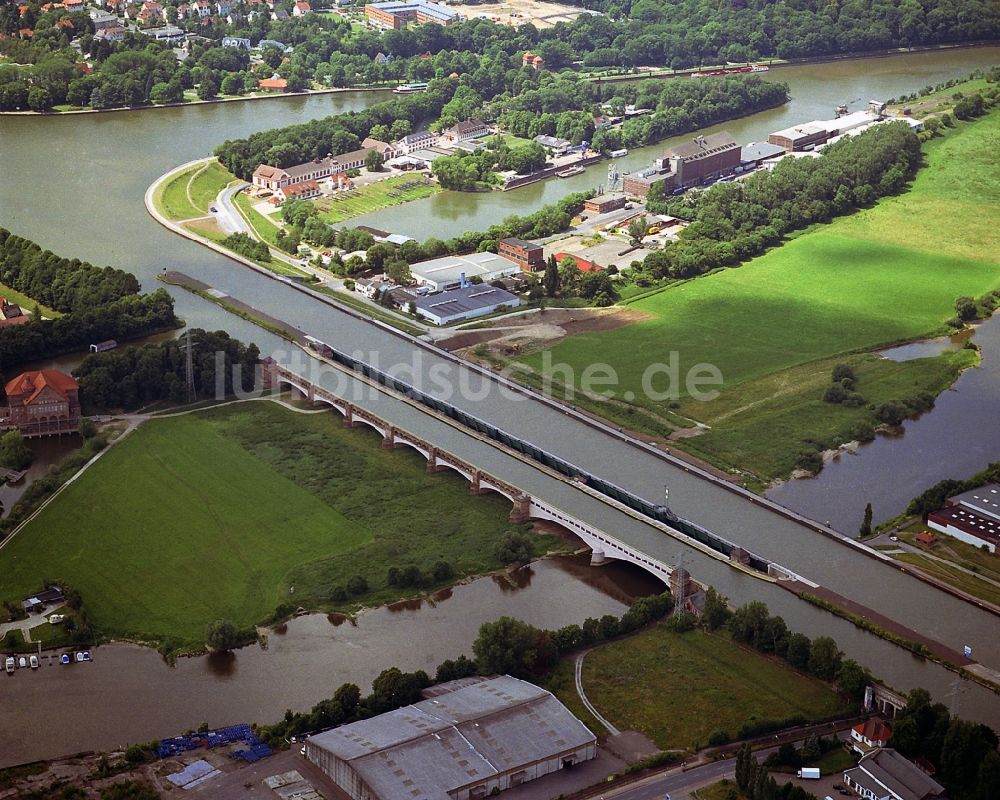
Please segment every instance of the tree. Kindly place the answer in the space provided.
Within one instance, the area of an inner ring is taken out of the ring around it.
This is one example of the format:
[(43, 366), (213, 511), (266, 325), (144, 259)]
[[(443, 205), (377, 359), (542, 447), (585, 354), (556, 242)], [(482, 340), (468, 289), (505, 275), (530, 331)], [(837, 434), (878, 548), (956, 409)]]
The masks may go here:
[(365, 160), (366, 168), (371, 172), (377, 172), (381, 171), (384, 163), (384, 157), (378, 150), (372, 149), (368, 151)]
[(404, 261), (395, 257), (384, 265), (384, 269), (387, 277), (395, 283), (404, 286), (410, 284), (413, 280), (409, 265)]
[(581, 270), (575, 258), (570, 255), (566, 255), (559, 263), (559, 283), (563, 294), (570, 294), (575, 290), (581, 275)]
[(53, 102), (52, 97), (49, 91), (42, 87), (34, 87), (29, 90), (27, 100), (30, 109), (37, 112), (44, 111), (52, 107)]
[(711, 585), (706, 592), (704, 607), (702, 615), (702, 622), (706, 629), (710, 631), (716, 630), (726, 624), (730, 616), (730, 612), (728, 606), (726, 598), (722, 597)]
[(361, 595), (368, 591), (368, 584), (366, 579), (360, 575), (356, 575), (348, 580), (346, 589), (351, 595)]
[(222, 652), (229, 651), (239, 646), (241, 642), (240, 633), (234, 624), (225, 620), (217, 620), (207, 625), (206, 636), (206, 643), (211, 649)]
[(371, 703), (376, 714), (381, 713), (407, 705), (418, 701), (421, 696), (421, 691), (429, 682), (427, 675), (421, 671), (414, 673), (404, 673), (396, 667), (392, 667), (381, 672), (372, 683)]
[(20, 432), (16, 430), (11, 430), (3, 435), (0, 439), (0, 465), (12, 470), (20, 471), (28, 468), (33, 461), (33, 453), (25, 442)]
[(89, 439), (96, 435), (97, 431), (96, 425), (94, 423), (90, 418), (84, 416), (81, 420), (78, 430), (83, 439)]
[(524, 563), (529, 562), (533, 554), (533, 543), (530, 535), (520, 531), (514, 531), (504, 535), (496, 545), (496, 555), (499, 561), (506, 564), (517, 563)]
[(811, 643), (808, 637), (800, 633), (791, 633), (788, 639), (788, 644), (786, 654), (786, 659), (790, 665), (798, 669), (803, 670), (807, 668), (810, 654)]
[(872, 505), (869, 501), (865, 508), (863, 521), (859, 530), (860, 537), (866, 537), (871, 535), (872, 531), (872, 526), (873, 512)]
[(215, 76), (207, 73), (202, 78), (197, 88), (197, 96), (203, 100), (210, 100), (217, 96), (219, 89), (219, 83)]
[(646, 235), (649, 227), (645, 216), (641, 215), (632, 219), (629, 223), (627, 229), (630, 238), (633, 244), (639, 244)]
[(520, 620), (502, 615), (497, 621), (482, 624), (472, 647), (480, 674), (510, 674), (516, 677), (530, 677), (544, 674), (554, 662), (557, 654), (549, 633), (538, 629)]
[(834, 640), (830, 637), (822, 636), (813, 640), (809, 653), (808, 669), (815, 675), (825, 680), (833, 680), (841, 665), (841, 654)]
[(752, 643), (763, 628), (769, 616), (767, 605), (760, 601), (751, 601), (738, 608), (728, 621), (729, 630), (736, 641), (747, 643)]
[(547, 297), (554, 297), (558, 294), (560, 287), (560, 276), (557, 262), (554, 254), (549, 256), (547, 261), (543, 279), (544, 290)]
[(871, 675), (867, 670), (852, 659), (846, 659), (841, 664), (836, 676), (836, 681), (839, 688), (856, 701), (863, 699), (866, 688), (871, 680)]

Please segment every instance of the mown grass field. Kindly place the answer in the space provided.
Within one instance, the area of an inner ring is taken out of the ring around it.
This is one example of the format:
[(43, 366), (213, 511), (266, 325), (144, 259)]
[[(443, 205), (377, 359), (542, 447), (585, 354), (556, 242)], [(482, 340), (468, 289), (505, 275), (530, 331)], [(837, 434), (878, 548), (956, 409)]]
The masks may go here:
[[(632, 391), (637, 406), (667, 412), (668, 402), (646, 401), (641, 378), (648, 365), (666, 362), (673, 351), (679, 356), (682, 380), (677, 399), (686, 415), (713, 424), (717, 441), (700, 437), (679, 443), (723, 464), (731, 457), (768, 477), (776, 466), (759, 463), (752, 451), (765, 442), (744, 442), (748, 460), (741, 460), (741, 441), (755, 425), (773, 447), (786, 447), (786, 457), (801, 450), (803, 433), (836, 421), (836, 411), (817, 403), (812, 395), (789, 400), (805, 376), (813, 379), (848, 354), (943, 332), (959, 295), (979, 296), (1000, 285), (1000, 141), (1000, 111), (979, 121), (966, 124), (926, 145), (927, 162), (905, 194), (883, 200), (874, 207), (811, 230), (739, 268), (724, 270), (680, 284), (630, 304), (650, 318), (612, 331), (568, 337), (549, 351), (553, 364), (568, 364), (578, 377), (587, 365), (598, 362), (613, 365), (619, 378), (617, 395)], [(883, 361), (865, 366), (873, 398), (895, 383), (937, 385), (955, 374), (954, 359), (941, 359), (929, 364), (901, 367)], [(724, 380), (721, 402), (705, 404), (685, 400), (685, 371), (702, 362), (719, 367)], [(531, 369), (542, 369), (541, 352), (522, 359)], [(747, 411), (723, 419), (713, 412), (726, 406)], [(766, 381), (785, 387), (769, 400)], [(629, 424), (619, 408), (615, 419)], [(779, 426), (777, 433), (758, 422)], [(667, 386), (661, 377), (655, 388)]]
[[(257, 402), (146, 422), (73, 483), (0, 552), (0, 574), (4, 575), (2, 599), (22, 599), (46, 578), (65, 580), (80, 591), (91, 619), (101, 634), (198, 646), (209, 621), (222, 617), (244, 627), (266, 619), (279, 603), (328, 608), (380, 603), (414, 591), (386, 586), (387, 567), (415, 564), (426, 570), (437, 560), (449, 561), (460, 576), (500, 567), (493, 554), (496, 540), (512, 527), (507, 521), (509, 502), (495, 495), (470, 500), (464, 480), (454, 474), (428, 475), (418, 454), (381, 449), (377, 434), (344, 428), (338, 415), (300, 415), (270, 403)], [(329, 600), (330, 590), (357, 575), (365, 576), (372, 590), (339, 605)], [(536, 537), (539, 551), (560, 546), (553, 537)]]
[[(814, 678), (797, 672), (780, 662), (735, 644), (724, 635), (695, 630), (679, 635), (660, 626), (597, 648), (587, 655), (583, 667), (583, 686), (588, 698), (605, 717), (621, 730), (638, 730), (651, 738), (662, 749), (695, 749), (706, 745), (708, 737), (715, 731), (725, 731), (734, 737), (741, 725), (767, 720), (780, 721), (796, 716), (819, 720), (847, 710), (847, 705), (832, 688)], [(560, 700), (574, 690), (572, 681), (559, 692)]]
[(320, 211), (320, 217), (327, 222), (334, 224), (387, 207), (430, 196), (440, 191), (440, 187), (418, 175), (400, 175), (327, 198), (313, 201)]
[(207, 215), (211, 204), (217, 194), (235, 177), (217, 162), (213, 161), (207, 165), (197, 164), (175, 176), (161, 187), (154, 195), (154, 202), (167, 217), (174, 220), (188, 219)]

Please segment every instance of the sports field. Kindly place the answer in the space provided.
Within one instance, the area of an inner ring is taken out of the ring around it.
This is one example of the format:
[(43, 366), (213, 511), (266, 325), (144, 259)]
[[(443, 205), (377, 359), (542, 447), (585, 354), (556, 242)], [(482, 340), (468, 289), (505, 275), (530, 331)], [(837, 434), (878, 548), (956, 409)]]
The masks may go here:
[[(612, 331), (569, 337), (550, 350), (553, 364), (567, 363), (578, 377), (587, 365), (600, 361), (612, 365), (620, 378), (617, 394), (633, 391), (637, 404), (656, 410), (656, 404), (643, 400), (642, 375), (650, 364), (667, 361), (672, 351), (678, 353), (682, 377), (687, 369), (702, 362), (719, 367), (724, 380), (723, 399), (737, 408), (751, 402), (740, 395), (746, 385), (795, 367), (943, 332), (959, 295), (979, 296), (1000, 286), (1000, 163), (994, 155), (1000, 150), (1000, 111), (977, 122), (966, 124), (926, 146), (927, 162), (906, 194), (881, 201), (878, 206), (815, 228), (739, 268), (725, 270), (672, 287), (631, 304), (651, 318)], [(702, 420), (701, 403), (686, 402), (680, 386), (683, 413)], [(541, 369), (542, 355), (537, 353), (522, 360), (532, 368)], [(769, 404), (757, 403), (754, 407), (764, 412)]]
[[(455, 474), (427, 475), (420, 455), (383, 449), (375, 433), (344, 428), (338, 415), (302, 415), (263, 401), (146, 422), (76, 480), (0, 552), (0, 574), (4, 574), (2, 600), (20, 600), (47, 578), (63, 580), (78, 589), (100, 634), (198, 647), (208, 622), (222, 617), (244, 627), (265, 619), (280, 603), (327, 608), (376, 604), (415, 592), (386, 586), (387, 567), (416, 564), (426, 571), (439, 559), (449, 562), (459, 576), (498, 568), (493, 553), (496, 540), (508, 529), (509, 501), (490, 495), (470, 501), (465, 481)], [(365, 577), (372, 590), (345, 602), (330, 602), (330, 592), (357, 574)], [(539, 536), (539, 551), (558, 546), (557, 539)]]
[[(795, 716), (819, 720), (848, 710), (846, 705), (832, 688), (817, 679), (797, 672), (779, 661), (733, 643), (725, 634), (709, 634), (699, 629), (678, 635), (661, 626), (599, 647), (587, 655), (583, 667), (583, 686), (588, 698), (603, 716), (621, 730), (637, 730), (649, 736), (661, 749), (695, 749), (705, 746), (711, 733), (723, 730), (735, 739), (740, 726), (765, 720), (779, 722)], [(572, 708), (579, 706), (571, 680), (556, 692)]]
[(314, 203), (320, 211), (320, 217), (328, 223), (337, 223), (387, 207), (430, 196), (441, 190), (438, 185), (418, 174), (396, 176), (346, 192), (339, 193), (331, 197), (318, 199)]

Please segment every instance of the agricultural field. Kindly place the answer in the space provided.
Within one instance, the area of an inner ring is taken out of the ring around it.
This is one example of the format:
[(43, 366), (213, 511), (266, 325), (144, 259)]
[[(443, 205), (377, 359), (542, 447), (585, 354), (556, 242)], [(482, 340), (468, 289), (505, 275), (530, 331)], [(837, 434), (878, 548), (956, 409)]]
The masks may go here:
[(334, 224), (384, 208), (431, 196), (441, 190), (438, 185), (419, 175), (399, 175), (346, 192), (313, 201), (320, 212), (319, 217), (329, 223)]
[[(741, 725), (765, 721), (780, 721), (797, 716), (818, 720), (847, 711), (849, 706), (831, 687), (813, 677), (798, 673), (783, 663), (736, 644), (723, 634), (710, 634), (698, 629), (677, 635), (661, 625), (635, 635), (596, 648), (586, 656), (583, 667), (583, 686), (588, 698), (603, 716), (621, 730), (636, 730), (650, 737), (660, 749), (696, 749), (705, 746), (711, 733), (724, 730), (734, 739)], [(559, 698), (575, 709), (572, 678), (559, 691)]]
[[(591, 408), (637, 430), (660, 433), (677, 426), (677, 415), (712, 425), (714, 440), (699, 435), (677, 443), (723, 466), (737, 465), (758, 472), (765, 480), (785, 474), (791, 464), (818, 423), (836, 428), (838, 410), (820, 403), (804, 378), (817, 384), (837, 360), (855, 360), (858, 353), (944, 332), (958, 296), (979, 296), (1000, 286), (1000, 165), (994, 157), (1000, 142), (1000, 111), (926, 144), (927, 162), (906, 194), (882, 200), (874, 207), (810, 230), (743, 266), (677, 284), (629, 305), (649, 318), (615, 330), (566, 338), (547, 351), (553, 365), (568, 364), (577, 376), (595, 360), (615, 367), (619, 380), (615, 404), (589, 403)], [(701, 362), (717, 366), (723, 378), (721, 399), (708, 404), (693, 401), (683, 390), (665, 402), (644, 401), (642, 374), (651, 363), (667, 362), (672, 352), (678, 353), (681, 374)], [(874, 397), (885, 397), (890, 387), (941, 391), (969, 361), (954, 357), (903, 366), (872, 358), (859, 363)], [(759, 443), (748, 442), (744, 453), (737, 424), (746, 432), (767, 421), (770, 447), (786, 449), (777, 463), (761, 463)], [(541, 352), (520, 359), (537, 376), (543, 364)], [(781, 388), (772, 398), (768, 389)]]
[[(218, 408), (184, 416), (151, 420), (125, 438), (55, 499), (0, 552), (0, 572), (5, 576), (2, 600), (23, 598), (47, 578), (65, 581), (79, 591), (98, 634), (198, 648), (209, 621), (223, 617), (244, 628), (268, 618), (279, 604), (345, 610), (381, 603), (420, 591), (387, 586), (387, 568), (415, 564), (425, 571), (438, 561), (448, 561), (458, 577), (500, 568), (493, 554), (496, 540), (515, 527), (508, 523), (509, 502), (495, 494), (470, 501), (464, 479), (453, 474), (427, 475), (421, 457), (410, 451), (383, 450), (375, 432), (345, 428), (335, 413), (300, 414), (263, 401)], [(332, 592), (360, 574), (370, 589), (344, 600), (331, 600)], [(554, 536), (537, 536), (538, 552), (563, 546)]]

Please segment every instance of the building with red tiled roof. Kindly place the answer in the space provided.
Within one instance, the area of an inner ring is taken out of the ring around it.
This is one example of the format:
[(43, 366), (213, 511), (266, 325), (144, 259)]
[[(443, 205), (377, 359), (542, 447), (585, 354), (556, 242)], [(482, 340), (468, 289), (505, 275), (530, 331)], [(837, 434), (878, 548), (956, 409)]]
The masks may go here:
[(872, 718), (852, 727), (850, 745), (859, 754), (864, 755), (873, 749), (884, 747), (891, 737), (891, 729), (880, 720)]
[(6, 429), (18, 429), (25, 437), (72, 432), (77, 430), (80, 420), (79, 386), (71, 376), (58, 370), (46, 369), (23, 373), (6, 384), (5, 389), (8, 407), (0, 409), (0, 425)]
[(287, 90), (288, 84), (286, 79), (278, 77), (273, 77), (271, 78), (261, 79), (258, 83), (260, 89), (267, 91), (283, 91)]

